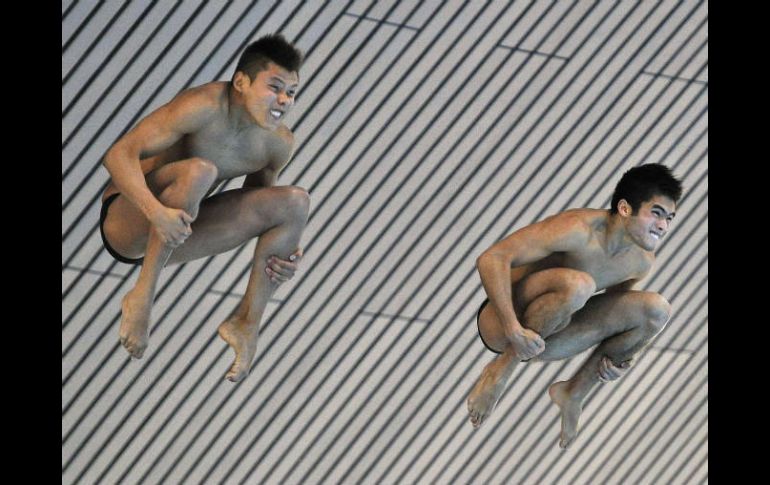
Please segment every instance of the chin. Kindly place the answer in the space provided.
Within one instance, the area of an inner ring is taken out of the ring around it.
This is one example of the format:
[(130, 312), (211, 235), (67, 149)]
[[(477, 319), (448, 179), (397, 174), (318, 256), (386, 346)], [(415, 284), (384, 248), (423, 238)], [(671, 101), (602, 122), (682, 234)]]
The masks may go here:
[(653, 251), (657, 246), (659, 242), (649, 237), (646, 238), (637, 238), (635, 241), (637, 245), (641, 248), (646, 251)]
[(277, 129), (281, 124), (281, 120), (279, 119), (275, 119), (269, 116), (265, 121), (264, 126), (266, 129), (273, 130)]
[(278, 122), (268, 118), (268, 119), (263, 118), (261, 119), (255, 119), (256, 124), (261, 128), (269, 131), (273, 131), (277, 128), (279, 124)]

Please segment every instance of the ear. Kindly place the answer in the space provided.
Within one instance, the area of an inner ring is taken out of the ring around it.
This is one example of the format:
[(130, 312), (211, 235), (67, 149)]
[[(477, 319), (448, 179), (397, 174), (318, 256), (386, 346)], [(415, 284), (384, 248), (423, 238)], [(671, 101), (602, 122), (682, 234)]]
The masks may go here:
[(234, 76), (233, 81), (233, 85), (237, 92), (242, 92), (250, 86), (250, 80), (248, 76), (241, 71), (237, 71)]
[(628, 202), (624, 199), (620, 199), (618, 203), (618, 213), (623, 216), (626, 217), (632, 215), (632, 208)]

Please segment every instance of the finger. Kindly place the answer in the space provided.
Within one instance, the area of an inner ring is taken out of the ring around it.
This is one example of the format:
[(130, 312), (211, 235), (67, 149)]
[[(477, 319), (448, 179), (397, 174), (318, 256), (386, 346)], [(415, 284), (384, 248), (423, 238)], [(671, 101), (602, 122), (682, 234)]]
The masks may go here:
[(603, 362), (602, 363), (599, 367), (598, 372), (599, 375), (601, 380), (604, 381), (608, 380), (609, 377), (607, 369)]
[(280, 284), (286, 281), (288, 281), (288, 279), (282, 276), (275, 273), (271, 272), (269, 277), (270, 281), (276, 284)]
[(185, 223), (189, 224), (193, 222), (193, 219), (186, 211), (180, 210), (180, 217)]
[(599, 374), (600, 380), (603, 382), (607, 382), (609, 381), (609, 377), (605, 369), (600, 369)]
[(297, 268), (295, 264), (276, 258), (270, 259), (268, 264), (273, 270), (277, 272), (288, 276), (293, 275)]
[(288, 277), (294, 274), (289, 270), (283, 268), (277, 265), (269, 265), (268, 267), (270, 268), (273, 273), (283, 276)]
[(289, 279), (293, 278), (294, 274), (293, 272), (285, 270), (277, 271), (273, 270), (274, 274), (280, 277), (285, 280), (289, 280)]
[(271, 281), (278, 282), (283, 282), (288, 280), (288, 278), (274, 271), (269, 267), (266, 267), (265, 270), (269, 277)]
[(612, 381), (616, 379), (615, 374), (613, 373), (611, 368), (605, 368), (603, 372), (602, 373), (602, 377), (603, 377), (608, 381)]
[(290, 261), (297, 261), (302, 258), (304, 253), (303, 252), (302, 248), (299, 248), (289, 257)]

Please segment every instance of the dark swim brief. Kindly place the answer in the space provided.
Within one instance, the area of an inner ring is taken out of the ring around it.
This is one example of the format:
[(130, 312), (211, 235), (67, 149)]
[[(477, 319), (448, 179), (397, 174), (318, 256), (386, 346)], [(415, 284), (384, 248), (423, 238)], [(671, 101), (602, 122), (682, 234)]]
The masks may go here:
[(489, 299), (487, 297), (484, 301), (479, 308), (476, 319), (477, 323), (477, 329), (480, 338), (485, 347), (489, 350), (497, 354), (501, 354), (502, 353), (490, 347), (484, 339), (479, 326), (480, 315), (485, 306), (489, 303)]
[[(479, 325), (480, 315), (485, 306), (489, 303), (489, 299), (487, 298), (482, 303), (478, 310), (476, 319), (477, 323), (477, 329), (480, 338), (482, 342), (486, 348), (494, 353), (498, 354), (502, 354), (502, 352), (496, 350), (490, 347), (486, 341), (485, 341), (480, 329)], [(526, 362), (532, 359), (524, 359), (520, 362)]]
[(135, 259), (126, 258), (118, 253), (111, 247), (106, 238), (104, 232), (103, 225), (106, 218), (107, 212), (110, 205), (121, 193), (116, 193), (109, 196), (103, 203), (101, 209), (99, 223), (100, 232), (104, 247), (109, 253), (112, 256), (117, 260), (126, 264), (141, 265), (144, 258), (142, 257)]

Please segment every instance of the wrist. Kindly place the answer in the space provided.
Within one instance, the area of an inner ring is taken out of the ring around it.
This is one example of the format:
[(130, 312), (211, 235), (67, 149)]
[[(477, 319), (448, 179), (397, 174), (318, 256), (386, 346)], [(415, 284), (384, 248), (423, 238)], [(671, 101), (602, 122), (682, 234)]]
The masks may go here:
[(142, 207), (145, 217), (150, 221), (154, 221), (159, 213), (164, 207), (161, 203), (156, 200), (153, 200), (146, 204)]
[(508, 338), (510, 340), (517, 338), (521, 335), (523, 331), (523, 327), (517, 322), (516, 323), (509, 325)]

